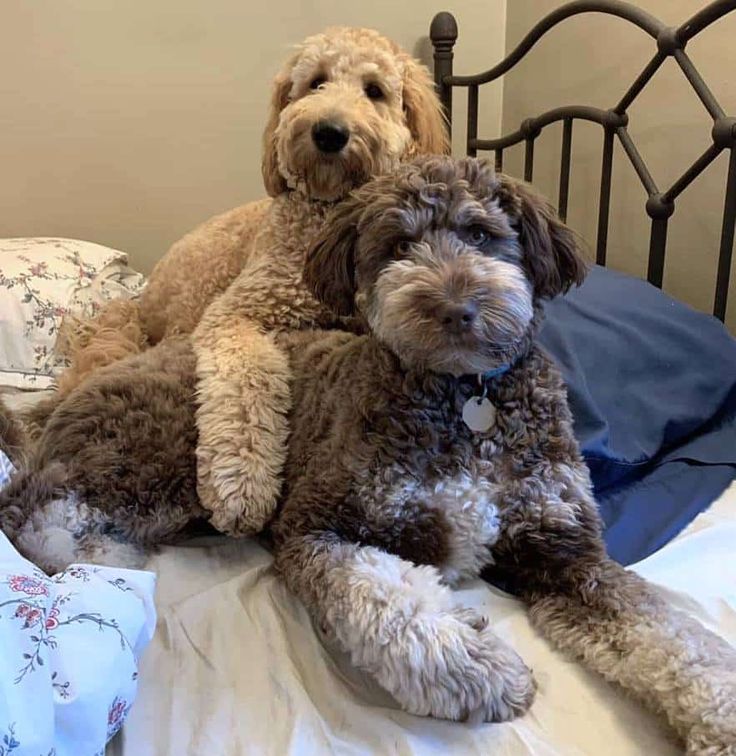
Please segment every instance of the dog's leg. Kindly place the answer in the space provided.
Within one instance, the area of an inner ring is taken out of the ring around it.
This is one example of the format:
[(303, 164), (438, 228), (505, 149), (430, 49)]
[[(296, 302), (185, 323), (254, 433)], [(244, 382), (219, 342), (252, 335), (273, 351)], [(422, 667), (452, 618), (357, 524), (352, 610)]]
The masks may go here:
[[(203, 506), (212, 512), (211, 524), (221, 531), (234, 535), (245, 535), (261, 531), (275, 510), (280, 492), (288, 433), (287, 415), (290, 408), (290, 371), (288, 357), (277, 345), (272, 336), (266, 335), (250, 317), (249, 303), (256, 310), (260, 299), (255, 293), (258, 273), (245, 272), (207, 311), (193, 338), (197, 364), (197, 427), (199, 435), (197, 451), (198, 492)], [(270, 299), (260, 305), (274, 309)], [(272, 278), (268, 278), (263, 287), (272, 286)]]
[(723, 640), (683, 613), (669, 606), (646, 581), (610, 560), (586, 562), (584, 558), (556, 574), (554, 569), (544, 580), (549, 584), (555, 583), (564, 590), (528, 592), (533, 622), (555, 645), (575, 655), (596, 671), (634, 693), (656, 710), (664, 714), (693, 754), (736, 754), (736, 651)]
[(417, 566), (374, 547), (362, 547), (338, 539), (334, 534), (325, 533), (287, 540), (277, 551), (277, 565), (292, 590), (302, 599), (325, 631), (349, 654), (353, 663), (371, 674), (410, 713), (460, 721), (476, 713), (487, 721), (504, 721), (524, 713), (530, 705), (536, 688), (531, 673), (517, 654), (490, 630), (485, 620), (469, 610), (454, 607), (451, 590), (442, 583), (438, 571), (432, 566)]

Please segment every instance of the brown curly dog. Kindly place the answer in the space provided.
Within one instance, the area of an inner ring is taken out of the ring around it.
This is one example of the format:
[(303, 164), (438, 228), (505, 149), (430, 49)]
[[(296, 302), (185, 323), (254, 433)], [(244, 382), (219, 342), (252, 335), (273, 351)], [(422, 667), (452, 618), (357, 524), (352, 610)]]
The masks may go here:
[(736, 746), (736, 653), (727, 643), (669, 605), (650, 584), (607, 558), (588, 472), (575, 441), (565, 389), (558, 371), (535, 345), (540, 299), (560, 293), (584, 275), (572, 234), (528, 187), (497, 174), (483, 161), (428, 158), (365, 186), (339, 208), (307, 260), (305, 277), (322, 300), (345, 314), (357, 312), (367, 320), (369, 335), (304, 333), (289, 336), (295, 384), (285, 503), (274, 525), (277, 567), (326, 632), (409, 712), (451, 719), (477, 714), (490, 721), (506, 720), (525, 712), (536, 690), (530, 670), (483, 618), (456, 605), (451, 586), (488, 568), (529, 605), (532, 621), (553, 643), (633, 693), (668, 720), (693, 754), (732, 754)]

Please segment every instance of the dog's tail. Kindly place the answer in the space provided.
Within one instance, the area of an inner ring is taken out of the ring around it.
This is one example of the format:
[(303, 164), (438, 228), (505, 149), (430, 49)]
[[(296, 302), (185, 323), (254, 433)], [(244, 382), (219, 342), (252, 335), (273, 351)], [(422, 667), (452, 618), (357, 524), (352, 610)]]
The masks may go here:
[(142, 567), (146, 555), (138, 545), (128, 542), (117, 534), (110, 516), (86, 504), (78, 492), (70, 485), (68, 471), (64, 464), (55, 461), (40, 469), (29, 468), (18, 470), (4, 488), (0, 489), (0, 527), (21, 555), (51, 576), (78, 562), (103, 564), (134, 569)]
[(59, 395), (65, 396), (88, 376), (101, 368), (124, 358), (144, 351), (148, 344), (147, 336), (141, 318), (139, 301), (135, 300), (112, 300), (93, 319), (81, 319), (68, 316), (64, 319), (57, 342), (56, 350), (59, 355), (69, 359), (70, 365), (59, 377), (57, 383)]
[(636, 695), (658, 713), (664, 714), (686, 744), (688, 754), (733, 754), (736, 747), (736, 650), (687, 615), (673, 608), (642, 578), (611, 561), (603, 561), (588, 572), (577, 590), (530, 597), (532, 621), (556, 646), (571, 653), (600, 674)]
[(66, 469), (62, 464), (53, 464), (40, 471), (32, 470), (18, 470), (11, 476), (10, 481), (0, 491), (0, 528), (22, 556), (29, 560), (51, 575), (74, 561), (74, 538), (71, 531), (58, 515), (62, 512), (68, 492), (65, 485)]

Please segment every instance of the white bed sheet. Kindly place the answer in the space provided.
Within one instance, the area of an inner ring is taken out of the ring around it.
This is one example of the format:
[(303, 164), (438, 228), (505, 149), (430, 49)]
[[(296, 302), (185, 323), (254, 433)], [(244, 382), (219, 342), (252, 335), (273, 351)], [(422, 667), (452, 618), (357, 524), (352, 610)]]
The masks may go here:
[[(477, 580), (457, 592), (458, 603), (478, 607), (488, 616), (499, 634), (511, 642), (535, 671), (540, 694), (527, 716), (503, 725), (449, 723), (411, 716), (400, 711), (392, 699), (361, 673), (351, 668), (341, 653), (324, 646), (302, 605), (290, 595), (273, 571), (269, 554), (255, 542), (206, 539), (195, 544), (164, 549), (148, 566), (158, 573), (159, 628), (142, 662), (140, 694), (120, 737), (109, 748), (114, 756), (271, 754), (307, 756), (313, 754), (526, 754), (545, 755), (604, 754), (656, 756), (681, 752), (660, 722), (621, 692), (556, 652), (532, 629), (519, 602)], [(736, 488), (735, 484), (671, 544), (636, 567), (637, 572), (662, 586), (673, 602), (736, 645)]]

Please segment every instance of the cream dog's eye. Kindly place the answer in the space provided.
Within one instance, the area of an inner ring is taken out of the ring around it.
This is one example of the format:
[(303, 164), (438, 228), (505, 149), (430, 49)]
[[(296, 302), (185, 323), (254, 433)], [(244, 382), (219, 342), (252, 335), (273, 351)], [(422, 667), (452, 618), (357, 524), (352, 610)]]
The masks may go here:
[(370, 83), (365, 86), (365, 93), (368, 98), (372, 100), (381, 100), (385, 97), (383, 89), (379, 85), (375, 83)]
[(317, 76), (311, 81), (310, 85), (310, 89), (314, 90), (318, 89), (322, 85), (326, 83), (326, 78), (322, 76)]
[(489, 232), (484, 228), (478, 225), (474, 225), (467, 228), (463, 234), (464, 239), (470, 244), (478, 247), (482, 246), (490, 240), (491, 236)]

